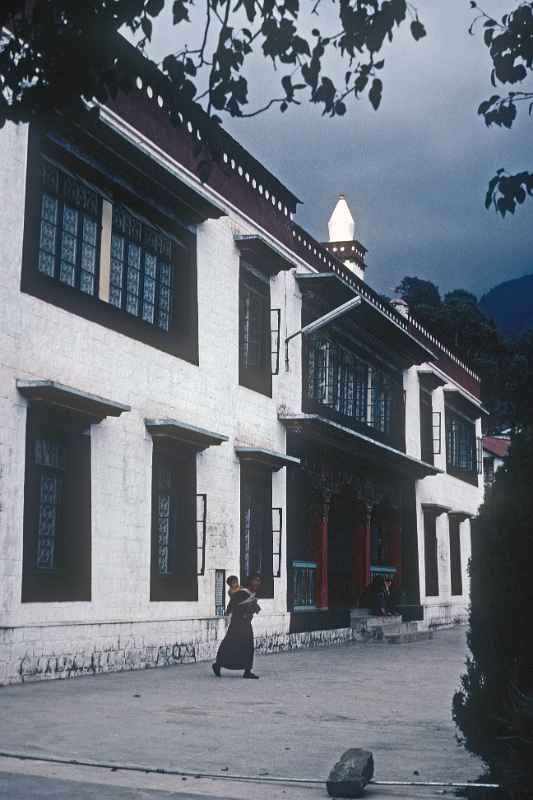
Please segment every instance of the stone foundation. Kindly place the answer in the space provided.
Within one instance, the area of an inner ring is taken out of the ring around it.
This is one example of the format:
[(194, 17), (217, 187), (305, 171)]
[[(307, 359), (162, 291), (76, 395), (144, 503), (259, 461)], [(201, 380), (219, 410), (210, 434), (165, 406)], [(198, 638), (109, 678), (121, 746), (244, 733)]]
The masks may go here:
[[(154, 668), (212, 660), (226, 631), (226, 620), (219, 618), (178, 621), (167, 623), (104, 623), (96, 625), (48, 626), (41, 628), (0, 628), (0, 685), (51, 679), (64, 679), (87, 675)], [(355, 630), (347, 628), (291, 634), (279, 628), (285, 627), (285, 617), (276, 632), (268, 632), (263, 624), (255, 639), (257, 655), (264, 655), (290, 651), (302, 648), (336, 646), (361, 639)]]

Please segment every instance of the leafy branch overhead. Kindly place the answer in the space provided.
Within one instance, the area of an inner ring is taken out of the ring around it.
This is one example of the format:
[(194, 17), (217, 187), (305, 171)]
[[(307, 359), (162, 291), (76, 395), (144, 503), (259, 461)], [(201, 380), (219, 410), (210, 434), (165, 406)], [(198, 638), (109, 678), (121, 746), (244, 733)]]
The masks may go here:
[[(470, 6), (477, 12), (470, 29), (471, 34), (478, 25), (483, 28), (483, 41), (489, 52), (492, 64), (490, 79), (494, 87), (509, 85), (514, 88), (504, 94), (494, 94), (480, 104), (478, 111), (487, 126), (497, 126), (510, 129), (517, 118), (520, 107), (527, 107), (530, 118), (533, 113), (533, 87), (524, 86), (524, 82), (530, 77), (533, 66), (533, 2), (521, 2), (515, 10), (504, 14), (499, 22), (481, 8), (475, 0), (471, 0)], [(533, 174), (527, 171), (510, 174), (502, 167), (490, 181), (485, 202), (487, 208), (494, 207), (502, 216), (515, 211), (517, 205), (522, 204), (528, 196), (533, 196)]]
[[(215, 118), (224, 113), (237, 117), (252, 116), (275, 105), (284, 113), (291, 105), (300, 105), (304, 99), (318, 105), (323, 113), (332, 117), (345, 115), (347, 100), (366, 95), (376, 110), (382, 100), (383, 82), (379, 75), (385, 60), (378, 54), (403, 24), (409, 24), (413, 38), (418, 41), (426, 34), (415, 8), (405, 0), (327, 0), (254, 0), (175, 0), (172, 4), (163, 0), (44, 0), (3, 0), (0, 11), (0, 124), (6, 120), (25, 121), (43, 109), (66, 106), (95, 98), (101, 101), (128, 87), (131, 78), (112, 44), (117, 31), (127, 28), (140, 39), (137, 46), (146, 53), (153, 33), (154, 22), (171, 4), (176, 46), (158, 65), (173, 83), (178, 102), (199, 104)], [(267, 59), (278, 73), (278, 88), (261, 108), (251, 107), (248, 64), (257, 52)]]

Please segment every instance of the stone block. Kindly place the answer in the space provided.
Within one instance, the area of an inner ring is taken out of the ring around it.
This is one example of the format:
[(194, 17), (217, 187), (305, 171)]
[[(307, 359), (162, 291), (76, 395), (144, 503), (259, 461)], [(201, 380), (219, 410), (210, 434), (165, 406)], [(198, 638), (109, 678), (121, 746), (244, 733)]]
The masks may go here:
[(371, 752), (360, 748), (353, 748), (346, 751), (330, 772), (327, 782), (327, 791), (330, 796), (336, 798), (357, 798), (362, 796), (365, 787), (372, 778), (374, 773), (374, 767), (373, 756)]

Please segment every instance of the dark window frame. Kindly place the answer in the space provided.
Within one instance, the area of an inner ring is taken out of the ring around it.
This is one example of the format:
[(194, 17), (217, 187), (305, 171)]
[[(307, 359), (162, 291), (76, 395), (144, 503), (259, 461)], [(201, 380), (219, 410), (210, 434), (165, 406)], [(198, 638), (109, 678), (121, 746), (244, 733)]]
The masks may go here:
[(494, 483), (495, 477), (495, 457), (492, 455), (483, 455), (483, 468), (484, 482), (486, 486), (490, 486)]
[(274, 595), (272, 509), (272, 472), (270, 468), (253, 464), (241, 464), (240, 471), (240, 558), (241, 582), (257, 572), (261, 575), (262, 583), (258, 596), (272, 599)]
[(475, 421), (465, 417), (450, 406), (446, 406), (445, 413), (446, 439), (446, 469), (447, 473), (465, 482), (478, 486), (478, 439), (476, 435), (476, 428)]
[(424, 559), (425, 581), (425, 593), (426, 597), (438, 597), (440, 593), (439, 580), (438, 557), (438, 549), (436, 515), (430, 512), (424, 512), (423, 516), (424, 528)]
[(449, 518), (449, 537), (450, 559), (450, 577), (451, 595), (455, 597), (463, 595), (463, 586), (462, 565), (461, 550), (460, 521), (457, 519)]
[[(85, 182), (48, 158), (41, 157), (41, 205), (37, 268), (40, 272), (61, 283), (93, 297), (98, 294), (100, 271), (100, 260), (102, 225), (102, 196)], [(42, 245), (44, 226), (55, 227), (53, 253)], [(63, 257), (66, 237), (75, 240), (75, 260), (69, 264)], [(94, 252), (94, 267), (92, 271), (83, 268), (83, 245), (89, 246)], [(44, 214), (45, 196), (56, 204), (55, 220), (46, 219)], [(65, 218), (67, 211), (73, 212), (77, 215), (76, 232), (66, 230)], [(86, 239), (85, 232), (85, 222), (86, 218), (93, 222), (96, 232), (94, 244)], [(63, 263), (72, 268), (74, 281), (70, 283), (62, 278)], [(41, 256), (47, 256), (53, 261), (52, 274), (41, 268)], [(92, 291), (86, 291), (82, 286), (83, 273), (92, 276)], [(92, 208), (88, 207), (90, 203), (89, 194), (94, 195)]]
[[(260, 276), (254, 271), (241, 259), (239, 274), (239, 384), (270, 397), (272, 396), (272, 383), (273, 363), (270, 279), (266, 276)], [(253, 332), (253, 342), (258, 351), (257, 358), (250, 358), (250, 332)], [(250, 316), (252, 307), (252, 302), (256, 304), (255, 315)]]
[[(152, 463), (151, 544), (150, 571), (150, 602), (171, 601), (194, 602), (198, 600), (198, 564), (196, 462), (196, 450), (161, 441), (153, 443)], [(160, 535), (164, 528), (161, 523), (163, 511), (168, 521), (168, 532), (166, 546), (166, 569), (161, 571), (161, 557), (165, 558), (160, 545)], [(162, 478), (164, 472), (168, 472), (168, 481), (163, 486)], [(165, 493), (168, 497), (168, 507), (163, 502)]]
[[(91, 600), (91, 450), (90, 421), (85, 417), (71, 412), (53, 409), (42, 403), (31, 403), (27, 408), (23, 540), (22, 602), (78, 602)], [(60, 471), (55, 468), (36, 462), (37, 441), (59, 442), (64, 449), (64, 462), (61, 471), (61, 487), (55, 489), (57, 502), (52, 513), (55, 556), (49, 567), (38, 566), (39, 528), (41, 523), (43, 480)]]
[[(104, 169), (80, 158), (51, 139), (47, 134), (52, 128), (33, 122), (29, 127), (24, 236), (21, 281), (21, 292), (31, 295), (162, 351), (198, 365), (198, 305), (196, 247), (196, 235), (184, 226), (179, 226), (174, 219), (165, 216), (155, 202), (152, 206), (148, 197), (143, 200), (129, 191), (121, 177), (110, 178)], [(133, 214), (181, 245), (179, 264), (175, 268), (174, 320), (168, 331), (162, 330), (140, 318), (124, 312), (98, 296), (99, 280), (95, 281), (95, 295), (88, 295), (39, 271), (38, 266), (41, 208), (41, 161), (44, 157), (51, 160), (64, 170), (90, 186), (103, 198), (115, 205), (125, 205)]]
[(405, 394), (402, 382), (393, 372), (363, 356), (330, 334), (317, 334), (305, 339), (303, 343), (303, 354), (304, 368), (302, 372), (304, 410), (326, 416), (384, 443), (391, 444), (401, 450), (405, 450)]
[(420, 429), (421, 451), (421, 460), (430, 464), (434, 464), (435, 449), (434, 444), (435, 440), (434, 435), (434, 416), (432, 398), (431, 393), (427, 392), (421, 386), (420, 391)]

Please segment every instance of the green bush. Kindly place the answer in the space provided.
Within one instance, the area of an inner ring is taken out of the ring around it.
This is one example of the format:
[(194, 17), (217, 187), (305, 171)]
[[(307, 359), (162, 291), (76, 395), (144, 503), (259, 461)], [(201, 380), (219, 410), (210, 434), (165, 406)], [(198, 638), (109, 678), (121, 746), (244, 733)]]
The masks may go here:
[(533, 798), (533, 425), (525, 425), (513, 437), (511, 451), (506, 464), (497, 472), (495, 484), (489, 491), (478, 517), (473, 524), (471, 574), (471, 606), (468, 642), (471, 653), (462, 680), (462, 687), (453, 699), (453, 714), (467, 748), (483, 758), (495, 779), (502, 783), (512, 798)]

